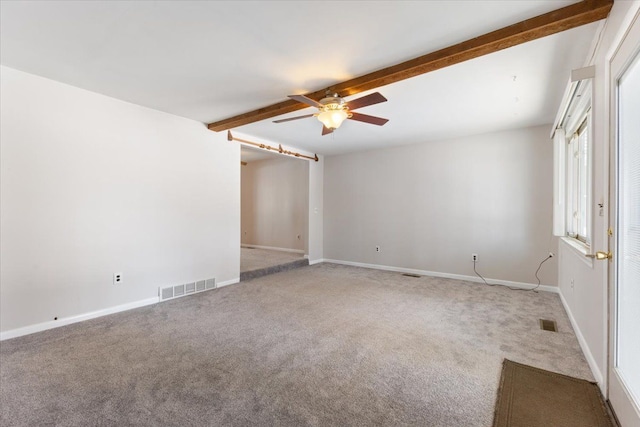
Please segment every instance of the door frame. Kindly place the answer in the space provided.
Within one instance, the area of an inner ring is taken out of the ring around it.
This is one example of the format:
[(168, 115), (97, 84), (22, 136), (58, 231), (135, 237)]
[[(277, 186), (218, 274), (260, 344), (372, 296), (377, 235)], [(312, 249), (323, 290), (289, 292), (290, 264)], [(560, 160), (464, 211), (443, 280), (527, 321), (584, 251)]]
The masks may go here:
[(639, 404), (634, 404), (626, 387), (617, 374), (615, 366), (616, 324), (617, 314), (616, 307), (617, 295), (616, 291), (617, 255), (617, 235), (618, 231), (617, 216), (617, 206), (618, 166), (617, 162), (618, 140), (618, 127), (617, 123), (618, 109), (618, 81), (640, 52), (640, 8), (635, 7), (635, 12), (631, 11), (631, 18), (628, 25), (623, 26), (626, 30), (607, 62), (607, 76), (604, 80), (608, 86), (608, 103), (609, 107), (608, 118), (608, 146), (608, 170), (605, 174), (605, 179), (608, 179), (609, 201), (608, 223), (611, 231), (608, 241), (609, 250), (613, 252), (613, 263), (608, 265), (607, 279), (608, 293), (608, 317), (607, 336), (608, 334), (606, 377), (607, 398), (622, 426), (635, 425), (640, 419), (640, 411)]

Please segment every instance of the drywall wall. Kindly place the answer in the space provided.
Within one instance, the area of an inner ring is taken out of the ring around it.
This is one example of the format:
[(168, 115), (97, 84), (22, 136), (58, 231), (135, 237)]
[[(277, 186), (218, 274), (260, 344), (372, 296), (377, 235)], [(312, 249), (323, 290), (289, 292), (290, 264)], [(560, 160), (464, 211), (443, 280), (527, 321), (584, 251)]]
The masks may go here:
[(607, 314), (603, 310), (606, 303), (606, 296), (602, 295), (601, 278), (593, 275), (600, 266), (571, 245), (563, 241), (559, 244), (558, 251), (558, 282), (562, 299), (586, 358), (597, 382), (603, 384), (605, 371), (604, 367), (606, 356), (601, 346), (606, 335), (602, 318)]
[(254, 233), (253, 229), (254, 225), (255, 208), (254, 203), (254, 188), (253, 181), (254, 175), (252, 169), (248, 169), (248, 164), (241, 166), (240, 171), (241, 175), (240, 179), (241, 185), (241, 224), (240, 228), (241, 234), (240, 238), (243, 245), (251, 244)]
[[(224, 134), (211, 132), (201, 123), (145, 108), (8, 68), (2, 66), (1, 73), (1, 211), (0, 329), (4, 332), (58, 319), (62, 319), (151, 299), (158, 296), (158, 287), (214, 277), (221, 283), (232, 282), (239, 277), (240, 238), (240, 154), (238, 144), (228, 144)], [(114, 272), (123, 273), (123, 284), (112, 284)]]
[[(329, 157), (325, 159), (324, 184), (324, 257), (329, 259), (473, 276), (472, 252), (479, 255), (478, 271), (485, 277), (515, 282), (536, 283), (534, 273), (539, 264), (557, 244), (552, 234), (552, 144), (548, 141), (549, 126), (535, 127), (452, 140), (431, 142), (394, 148)], [(539, 275), (544, 285), (557, 285), (557, 267), (554, 258), (542, 267)]]
[(245, 244), (297, 250), (307, 252), (309, 189), (309, 161), (281, 156), (274, 156), (273, 158), (251, 161), (241, 168), (241, 242)]
[(324, 175), (325, 159), (323, 155), (318, 155), (318, 162), (309, 162), (309, 203), (308, 248), (308, 256), (310, 264), (314, 264), (322, 261), (324, 254)]
[[(601, 389), (606, 396), (608, 328), (608, 262), (584, 262), (584, 253), (576, 250), (562, 239), (559, 244), (559, 288), (567, 309), (573, 321), (583, 349)], [(593, 83), (592, 114), (593, 155), (592, 159), (594, 171), (592, 204), (591, 208), (593, 223), (593, 242), (589, 252), (604, 250), (610, 247), (607, 232), (609, 225), (608, 211), (609, 165), (609, 109), (610, 95), (614, 93), (609, 81), (609, 61), (628, 27), (631, 18), (639, 8), (638, 2), (614, 2), (614, 4), (602, 33), (595, 36), (600, 40), (595, 53), (586, 58), (585, 65), (595, 65), (596, 74)], [(602, 217), (598, 203), (605, 204)]]

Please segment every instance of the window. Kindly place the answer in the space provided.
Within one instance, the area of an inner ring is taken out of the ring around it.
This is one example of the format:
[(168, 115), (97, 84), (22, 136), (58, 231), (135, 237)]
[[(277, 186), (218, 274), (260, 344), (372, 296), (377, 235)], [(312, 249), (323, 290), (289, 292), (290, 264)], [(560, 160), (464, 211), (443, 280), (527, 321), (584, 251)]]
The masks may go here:
[(565, 193), (567, 197), (566, 204), (567, 208), (566, 213), (566, 232), (567, 236), (575, 238), (586, 244), (590, 244), (590, 220), (591, 178), (590, 119), (590, 110), (581, 122), (577, 130), (567, 137), (567, 153), (565, 157), (567, 161), (566, 169), (567, 173), (566, 181), (567, 185)]
[(554, 144), (554, 235), (569, 237), (589, 246), (591, 242), (592, 178), (591, 85), (591, 80), (581, 80), (574, 87), (570, 98), (558, 120), (553, 132)]

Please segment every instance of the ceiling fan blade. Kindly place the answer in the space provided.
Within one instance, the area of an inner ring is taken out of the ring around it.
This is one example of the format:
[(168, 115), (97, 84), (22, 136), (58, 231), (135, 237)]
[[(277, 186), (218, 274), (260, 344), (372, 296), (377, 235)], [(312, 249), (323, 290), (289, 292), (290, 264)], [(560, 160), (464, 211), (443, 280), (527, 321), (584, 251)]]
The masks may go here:
[(385, 124), (389, 121), (388, 119), (372, 116), (355, 112), (351, 112), (352, 116), (349, 119), (363, 122), (376, 125), (381, 126)]
[(307, 115), (299, 116), (273, 121), (273, 123), (279, 123), (291, 121), (300, 119), (305, 118), (312, 117), (315, 115), (313, 114), (309, 114)]
[(322, 134), (322, 136), (332, 133), (333, 131), (334, 130), (330, 129), (323, 125)]
[(316, 101), (309, 98), (303, 95), (289, 95), (288, 97), (299, 102), (318, 108), (322, 108), (322, 105)]
[(366, 96), (356, 99), (352, 101), (348, 101), (347, 104), (350, 110), (353, 110), (375, 104), (388, 101), (385, 97), (378, 92), (376, 92)]

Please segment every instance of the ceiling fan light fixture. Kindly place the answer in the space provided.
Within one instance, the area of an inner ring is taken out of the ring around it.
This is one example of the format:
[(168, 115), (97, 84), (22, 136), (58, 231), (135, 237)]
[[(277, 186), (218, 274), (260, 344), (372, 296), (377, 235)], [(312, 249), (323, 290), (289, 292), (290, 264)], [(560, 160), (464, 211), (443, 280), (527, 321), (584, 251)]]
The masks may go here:
[(325, 107), (317, 116), (319, 121), (322, 122), (325, 127), (329, 129), (334, 130), (340, 127), (344, 120), (346, 120), (349, 116), (348, 112), (344, 109), (340, 108), (334, 109)]
[(375, 92), (347, 103), (345, 100), (336, 93), (329, 95), (318, 101), (316, 101), (303, 95), (289, 95), (289, 98), (306, 105), (317, 108), (318, 112), (310, 114), (282, 119), (273, 121), (276, 123), (281, 123), (311, 117), (317, 117), (319, 121), (323, 124), (322, 135), (327, 135), (339, 128), (345, 119), (350, 119), (379, 126), (381, 126), (388, 122), (388, 119), (372, 116), (350, 111), (387, 101), (387, 99), (378, 92)]

